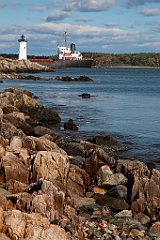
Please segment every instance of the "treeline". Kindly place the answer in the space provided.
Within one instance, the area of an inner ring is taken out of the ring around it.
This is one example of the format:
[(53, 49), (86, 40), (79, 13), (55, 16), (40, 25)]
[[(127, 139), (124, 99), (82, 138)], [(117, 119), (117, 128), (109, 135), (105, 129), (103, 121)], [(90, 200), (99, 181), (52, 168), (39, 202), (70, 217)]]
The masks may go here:
[(83, 53), (83, 56), (87, 58), (93, 58), (94, 60), (94, 65), (99, 66), (139, 66), (143, 66), (160, 67), (160, 53), (143, 53), (125, 54), (112, 54), (96, 53), (86, 52), (88, 53)]

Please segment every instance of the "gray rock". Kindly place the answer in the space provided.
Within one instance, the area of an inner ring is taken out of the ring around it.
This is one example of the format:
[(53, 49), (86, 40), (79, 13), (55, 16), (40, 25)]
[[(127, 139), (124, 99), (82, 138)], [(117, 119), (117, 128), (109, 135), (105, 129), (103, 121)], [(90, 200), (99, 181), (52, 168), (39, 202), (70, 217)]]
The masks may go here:
[(125, 200), (121, 199), (114, 198), (109, 196), (99, 194), (95, 194), (94, 198), (96, 199), (96, 203), (101, 205), (110, 207), (113, 210), (119, 211), (123, 210), (127, 210), (129, 209), (129, 205), (128, 204)]
[(103, 188), (107, 188), (113, 186), (119, 185), (123, 184), (122, 185), (126, 184), (127, 180), (127, 178), (121, 173), (110, 174), (106, 173), (106, 174), (104, 173), (97, 176), (97, 182), (99, 187)]
[(118, 186), (113, 187), (109, 190), (108, 190), (106, 194), (110, 196), (115, 198), (126, 199), (127, 195), (127, 187), (122, 185), (118, 185)]

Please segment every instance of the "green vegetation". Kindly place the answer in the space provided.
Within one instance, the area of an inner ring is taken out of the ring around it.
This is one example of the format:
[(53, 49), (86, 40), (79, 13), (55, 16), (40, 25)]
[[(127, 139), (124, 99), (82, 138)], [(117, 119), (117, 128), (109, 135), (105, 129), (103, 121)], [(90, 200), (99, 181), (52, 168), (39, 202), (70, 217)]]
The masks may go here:
[(95, 59), (94, 64), (100, 66), (141, 66), (160, 67), (160, 53), (135, 53), (133, 54), (103, 54), (100, 56), (94, 58), (94, 56), (93, 54), (94, 61)]

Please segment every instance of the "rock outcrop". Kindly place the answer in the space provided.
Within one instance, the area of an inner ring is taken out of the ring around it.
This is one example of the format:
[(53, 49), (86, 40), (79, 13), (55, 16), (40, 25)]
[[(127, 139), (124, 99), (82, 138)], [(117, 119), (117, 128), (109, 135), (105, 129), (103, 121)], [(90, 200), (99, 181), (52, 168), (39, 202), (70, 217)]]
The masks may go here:
[(96, 239), (159, 239), (160, 235), (160, 172), (155, 169), (149, 169), (146, 164), (138, 160), (120, 159), (115, 158), (114, 152), (122, 148), (113, 137), (96, 138), (86, 141), (78, 139), (67, 140), (57, 135), (53, 130), (53, 126), (58, 128), (61, 120), (59, 116), (54, 109), (49, 109), (38, 105), (32, 93), (14, 88), (9, 88), (1, 93), (0, 118), (0, 239), (14, 239), (43, 240)]
[(53, 71), (53, 68), (47, 67), (49, 66), (44, 66), (40, 64), (31, 62), (28, 60), (14, 60), (6, 58), (2, 58), (1, 56), (0, 61), (0, 78), (18, 78), (18, 73), (32, 73), (48, 71)]

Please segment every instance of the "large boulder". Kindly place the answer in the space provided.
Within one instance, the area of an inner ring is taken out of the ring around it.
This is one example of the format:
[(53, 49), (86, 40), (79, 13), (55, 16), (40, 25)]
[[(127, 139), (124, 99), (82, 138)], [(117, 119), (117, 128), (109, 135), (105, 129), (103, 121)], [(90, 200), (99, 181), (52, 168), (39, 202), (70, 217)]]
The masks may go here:
[(38, 213), (33, 213), (29, 214), (22, 212), (18, 210), (14, 210), (10, 211), (1, 211), (0, 213), (0, 218), (4, 220), (2, 220), (3, 228), (3, 233), (11, 239), (18, 239), (23, 238), (21, 239), (35, 240), (33, 239), (40, 240), (67, 240), (67, 236), (64, 229), (63, 229), (59, 226), (51, 224), (50, 224), (49, 220)]
[(138, 160), (122, 159), (121, 159), (117, 161), (116, 170), (116, 172), (120, 172), (124, 174), (124, 175), (128, 177), (132, 177), (136, 176), (141, 178), (146, 177), (150, 175), (150, 172), (146, 164)]
[(149, 216), (154, 219), (154, 218), (159, 220), (160, 218), (159, 212), (160, 200), (160, 175), (159, 171), (154, 169), (152, 172), (150, 180), (149, 178), (142, 178), (142, 179), (135, 177), (132, 189), (131, 200), (132, 203), (131, 208), (134, 214), (135, 213), (141, 212), (143, 213), (147, 213), (148, 215)]
[(36, 154), (33, 165), (33, 182), (35, 182), (42, 178), (42, 179), (47, 180), (53, 183), (58, 189), (63, 190), (66, 194), (66, 186), (69, 169), (69, 160), (67, 154), (57, 149), (54, 149), (50, 151), (40, 151)]
[[(61, 122), (61, 119), (57, 112), (54, 109), (50, 108), (46, 108), (42, 106), (43, 107), (40, 107), (36, 109), (32, 112), (31, 116), (31, 120), (29, 119), (30, 122), (34, 120), (37, 120), (33, 122), (36, 123), (36, 122), (40, 125), (51, 124), (57, 124)], [(38, 124), (34, 124), (36, 125)]]
[(16, 156), (11, 152), (6, 151), (3, 157), (2, 156), (2, 161), (0, 165), (0, 173), (2, 180), (1, 178), (2, 183), (6, 183), (10, 181), (11, 180), (16, 180), (26, 184), (28, 183), (29, 173), (28, 166), (23, 164), (25, 163), (23, 162)]
[(3, 119), (1, 126), (1, 136), (3, 136), (5, 138), (10, 139), (14, 136), (18, 136), (22, 138), (26, 136), (24, 132), (20, 129), (19, 129), (9, 122), (7, 120)]
[(26, 135), (33, 135), (34, 133), (34, 132), (33, 128), (25, 121), (26, 120), (19, 117), (15, 116), (12, 114), (4, 114), (3, 117), (5, 119), (10, 123), (16, 127), (17, 129), (21, 129)]
[(17, 111), (17, 109), (21, 112), (28, 113), (26, 114), (31, 113), (37, 109), (38, 107), (38, 105), (35, 99), (29, 96), (24, 92), (16, 88), (7, 88), (2, 95), (2, 108), (8, 109), (7, 108), (8, 104), (9, 106), (13, 106), (13, 110), (16, 111)]

